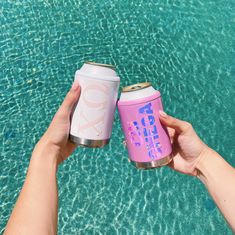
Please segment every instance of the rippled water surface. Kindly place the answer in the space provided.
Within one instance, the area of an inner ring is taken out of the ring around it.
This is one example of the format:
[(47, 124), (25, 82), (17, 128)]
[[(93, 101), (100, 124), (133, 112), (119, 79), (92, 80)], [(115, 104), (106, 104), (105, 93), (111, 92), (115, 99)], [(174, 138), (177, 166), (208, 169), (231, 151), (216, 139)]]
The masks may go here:
[[(115, 64), (121, 79), (121, 86), (142, 81), (150, 81), (162, 93), (165, 109), (168, 113), (191, 122), (202, 139), (221, 154), (225, 159), (235, 166), (235, 113), (234, 109), (235, 81), (235, 4), (233, 0), (198, 1), (194, 0), (165, 1), (121, 0), (108, 1), (80, 0), (1, 0), (0, 8), (0, 151), (0, 233), (3, 231), (13, 205), (22, 186), (33, 147), (47, 127), (71, 84), (76, 70), (87, 60)], [(202, 184), (198, 180), (172, 171), (166, 167), (157, 170), (145, 171), (136, 170), (127, 160), (127, 152), (122, 144), (123, 138), (117, 112), (110, 144), (104, 148), (96, 150), (80, 148), (61, 166), (58, 173), (59, 185), (59, 227), (58, 234), (64, 235), (83, 234), (109, 234), (205, 235), (228, 235), (232, 233)]]

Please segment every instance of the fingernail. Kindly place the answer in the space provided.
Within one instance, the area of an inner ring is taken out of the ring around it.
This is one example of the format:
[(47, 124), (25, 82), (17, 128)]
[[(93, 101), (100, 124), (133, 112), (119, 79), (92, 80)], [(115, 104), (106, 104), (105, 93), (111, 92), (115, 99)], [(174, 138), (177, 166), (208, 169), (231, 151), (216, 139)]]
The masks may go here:
[(164, 111), (160, 110), (159, 109), (159, 113), (161, 117), (166, 118), (168, 116)]
[(78, 82), (79, 81), (74, 81), (72, 85), (72, 89), (73, 91), (77, 91), (78, 90), (80, 86)]

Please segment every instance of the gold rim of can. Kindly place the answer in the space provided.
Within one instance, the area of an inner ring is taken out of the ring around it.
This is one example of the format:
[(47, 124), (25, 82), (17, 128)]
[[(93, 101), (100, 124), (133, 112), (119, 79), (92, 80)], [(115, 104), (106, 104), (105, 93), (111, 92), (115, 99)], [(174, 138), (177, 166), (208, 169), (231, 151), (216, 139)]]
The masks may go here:
[(86, 62), (85, 63), (85, 64), (89, 64), (98, 66), (110, 68), (114, 70), (115, 70), (115, 66), (113, 65), (106, 64), (93, 62), (92, 61), (88, 61)]
[(124, 87), (123, 89), (122, 87), (122, 92), (128, 92), (140, 90), (151, 86), (153, 85), (149, 82), (142, 82), (144, 83), (139, 83)]

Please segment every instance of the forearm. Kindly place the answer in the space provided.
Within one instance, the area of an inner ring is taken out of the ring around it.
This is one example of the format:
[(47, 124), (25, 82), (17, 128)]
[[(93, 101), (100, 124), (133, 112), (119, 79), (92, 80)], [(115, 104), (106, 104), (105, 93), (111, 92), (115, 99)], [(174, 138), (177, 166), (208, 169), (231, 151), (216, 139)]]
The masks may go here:
[(210, 149), (206, 152), (205, 152), (201, 159), (197, 164), (198, 176), (205, 185), (213, 198), (218, 207), (230, 225), (234, 232), (235, 230), (235, 169), (228, 164), (220, 155), (211, 149)]
[(45, 153), (35, 153), (32, 157), (30, 163), (26, 179), (19, 197), (16, 203), (15, 207), (9, 220), (4, 235), (10, 235), (14, 234), (23, 235), (32, 234), (36, 235), (38, 234), (42, 235), (47, 234), (56, 234), (57, 230), (57, 221), (58, 199), (56, 176), (57, 165), (54, 156), (48, 155)]

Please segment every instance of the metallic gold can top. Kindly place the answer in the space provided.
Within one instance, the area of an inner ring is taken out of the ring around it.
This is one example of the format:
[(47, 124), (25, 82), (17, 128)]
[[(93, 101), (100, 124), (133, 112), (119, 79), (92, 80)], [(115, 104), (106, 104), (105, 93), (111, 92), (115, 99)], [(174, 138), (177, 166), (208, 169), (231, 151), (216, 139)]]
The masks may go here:
[(128, 92), (140, 90), (148, 87), (152, 86), (151, 83), (147, 82), (142, 82), (144, 83), (139, 83), (124, 87), (122, 90), (122, 92)]
[(115, 66), (113, 65), (98, 63), (96, 63), (91, 61), (88, 61), (84, 63), (87, 64), (98, 66), (105, 67), (115, 70)]

